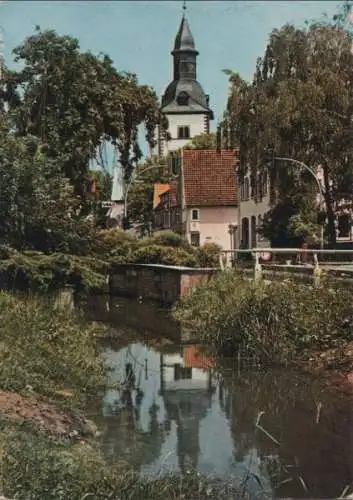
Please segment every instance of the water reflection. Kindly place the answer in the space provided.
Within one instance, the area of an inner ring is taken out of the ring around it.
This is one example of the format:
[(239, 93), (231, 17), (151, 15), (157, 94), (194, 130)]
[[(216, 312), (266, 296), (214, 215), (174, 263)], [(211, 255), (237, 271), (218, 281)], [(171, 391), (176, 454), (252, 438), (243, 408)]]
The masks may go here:
[[(254, 493), (264, 488), (267, 498), (338, 498), (345, 486), (353, 482), (353, 454), (352, 401), (348, 396), (335, 392), (318, 379), (287, 371), (238, 371), (216, 374), (211, 360), (201, 355), (198, 346), (175, 344), (143, 336), (144, 340), (136, 333), (135, 339), (122, 347), (106, 347), (104, 354), (110, 377), (110, 388), (105, 394), (98, 422), (102, 430), (102, 447), (108, 459), (114, 462), (126, 462), (138, 469), (142, 474), (151, 475), (172, 471), (186, 472), (189, 468), (196, 468), (201, 472), (247, 480)], [(256, 420), (262, 411), (261, 425), (264, 429), (255, 427)]]

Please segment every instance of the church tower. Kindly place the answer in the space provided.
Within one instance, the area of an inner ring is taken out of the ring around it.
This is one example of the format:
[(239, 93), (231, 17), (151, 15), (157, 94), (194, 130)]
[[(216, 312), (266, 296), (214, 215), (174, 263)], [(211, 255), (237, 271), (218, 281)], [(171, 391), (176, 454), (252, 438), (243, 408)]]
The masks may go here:
[(162, 98), (161, 112), (168, 121), (168, 133), (166, 138), (159, 132), (159, 155), (164, 156), (183, 147), (194, 137), (202, 133), (208, 133), (210, 129), (210, 122), (213, 118), (213, 113), (209, 106), (209, 96), (204, 91), (197, 79), (197, 60), (198, 52), (195, 47), (195, 43), (186, 16), (186, 7), (184, 1), (182, 20), (174, 44), (174, 48), (171, 54), (173, 58), (173, 79), (166, 89)]

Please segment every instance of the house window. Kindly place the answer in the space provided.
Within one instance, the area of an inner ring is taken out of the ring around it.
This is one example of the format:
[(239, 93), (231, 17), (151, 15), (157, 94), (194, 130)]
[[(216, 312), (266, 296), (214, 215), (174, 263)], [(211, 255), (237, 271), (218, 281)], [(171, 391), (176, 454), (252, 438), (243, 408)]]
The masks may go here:
[(251, 246), (252, 248), (256, 248), (257, 244), (257, 231), (256, 216), (251, 216)]
[(258, 179), (256, 175), (251, 175), (250, 180), (250, 185), (251, 197), (252, 199), (257, 198), (257, 191)]
[(179, 364), (174, 364), (174, 380), (176, 381), (183, 380), (192, 379), (192, 368), (186, 367), (184, 367)]
[(347, 214), (343, 214), (338, 217), (338, 237), (341, 238), (346, 238), (350, 237), (351, 227), (351, 223), (350, 216)]
[(241, 186), (241, 201), (245, 201), (249, 199), (249, 180), (250, 179), (246, 178), (242, 181)]
[(192, 221), (199, 221), (200, 217), (199, 209), (192, 209), (191, 214)]
[(200, 245), (200, 233), (198, 232), (191, 232), (190, 235), (190, 241), (192, 246), (195, 247), (199, 247)]
[(182, 127), (178, 127), (178, 139), (189, 139), (190, 137), (190, 127), (188, 126), (180, 126)]
[(262, 192), (263, 196), (267, 196), (268, 194), (268, 175), (266, 171), (264, 171), (262, 175)]
[[(258, 217), (258, 240), (263, 242), (264, 238), (261, 232), (263, 225), (263, 218), (260, 214)], [(259, 231), (260, 229), (260, 233)]]

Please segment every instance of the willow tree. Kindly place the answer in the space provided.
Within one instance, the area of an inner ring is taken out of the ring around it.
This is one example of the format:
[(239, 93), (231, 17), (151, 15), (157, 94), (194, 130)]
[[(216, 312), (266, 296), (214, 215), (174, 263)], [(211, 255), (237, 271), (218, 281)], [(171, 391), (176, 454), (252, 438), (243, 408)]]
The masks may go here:
[(111, 59), (106, 55), (97, 56), (89, 52), (81, 52), (78, 40), (69, 36), (61, 36), (51, 30), (42, 32), (37, 26), (35, 34), (26, 38), (24, 42), (14, 50), (15, 61), (21, 63), (22, 69), (16, 72), (6, 72), (7, 80), (1, 97), (10, 103), (17, 134), (21, 136), (31, 135), (38, 137), (45, 146), (44, 151), (48, 158), (57, 160), (62, 166), (62, 173), (72, 182), (76, 194), (85, 199), (89, 185), (89, 163), (105, 141), (112, 143), (120, 152), (120, 160), (125, 170), (126, 176), (130, 177), (133, 169), (141, 155), (138, 138), (139, 125), (145, 124), (146, 137), (150, 145), (154, 146), (154, 129), (159, 120), (159, 110), (157, 96), (151, 87), (139, 84), (135, 74), (120, 72), (114, 67)]
[(253, 83), (247, 84), (234, 76), (230, 75), (230, 91), (227, 113), (234, 135), (239, 142), (241, 167), (244, 172), (250, 170), (254, 173), (270, 168), (272, 202), (286, 196), (289, 186), (293, 187), (301, 179), (298, 168), (291, 168), (291, 162), (267, 162), (269, 148), (274, 152), (274, 156), (290, 158), (303, 162), (314, 169), (321, 167), (323, 172), (325, 210), (328, 221), (328, 234), (330, 242), (334, 243), (336, 239), (334, 215), (336, 205), (342, 198), (353, 200), (353, 66), (352, 34), (349, 25), (345, 22), (350, 11), (350, 5), (346, 3), (341, 12), (330, 21), (310, 23), (302, 30), (288, 24), (272, 32), (263, 57), (258, 58)]

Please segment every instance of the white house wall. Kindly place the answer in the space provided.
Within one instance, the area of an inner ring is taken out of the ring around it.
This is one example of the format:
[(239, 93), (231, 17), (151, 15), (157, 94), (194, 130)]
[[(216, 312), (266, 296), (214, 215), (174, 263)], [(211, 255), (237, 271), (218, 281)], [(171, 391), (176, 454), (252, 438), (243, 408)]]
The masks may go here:
[[(211, 242), (216, 243), (226, 250), (234, 248), (234, 243), (231, 239), (232, 237), (229, 233), (229, 224), (238, 225), (238, 208), (234, 206), (228, 207), (195, 207), (187, 209), (187, 238), (190, 243), (191, 239), (190, 232), (200, 232), (200, 246), (207, 242)], [(193, 221), (191, 216), (193, 208), (199, 208), (199, 221)]]

